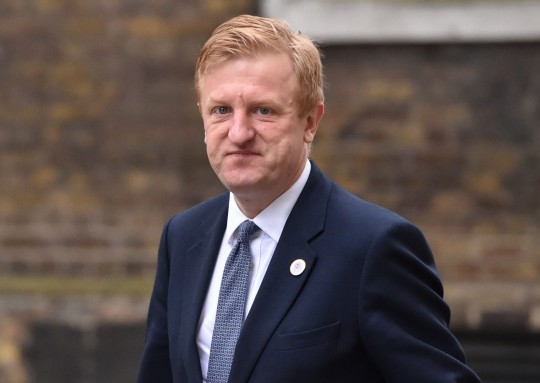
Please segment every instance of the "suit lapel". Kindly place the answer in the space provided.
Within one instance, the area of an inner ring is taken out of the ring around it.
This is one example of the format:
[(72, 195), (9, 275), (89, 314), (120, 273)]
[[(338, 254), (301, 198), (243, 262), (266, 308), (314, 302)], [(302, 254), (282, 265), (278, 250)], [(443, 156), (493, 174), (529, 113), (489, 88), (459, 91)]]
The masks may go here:
[[(285, 225), (283, 233), (277, 246), (268, 269), (249, 314), (245, 322), (237, 345), (229, 382), (247, 382), (250, 375), (266, 344), (300, 293), (316, 262), (316, 256), (308, 242), (323, 230), (328, 197), (332, 185), (312, 163), (312, 170), (309, 178)], [(298, 276), (291, 275), (290, 266), (295, 259), (303, 259), (306, 263), (306, 269)]]
[(197, 330), (201, 312), (206, 296), (221, 243), (227, 220), (227, 203), (228, 199), (224, 198), (224, 203), (214, 214), (201, 224), (200, 229), (203, 234), (198, 242), (188, 249), (185, 260), (185, 270), (183, 274), (185, 279), (183, 295), (185, 297), (182, 307), (183, 327), (180, 333), (180, 344), (183, 349), (183, 354), (186, 358), (185, 364), (187, 367), (188, 381), (195, 381), (202, 382), (202, 378), (199, 355), (196, 342)]

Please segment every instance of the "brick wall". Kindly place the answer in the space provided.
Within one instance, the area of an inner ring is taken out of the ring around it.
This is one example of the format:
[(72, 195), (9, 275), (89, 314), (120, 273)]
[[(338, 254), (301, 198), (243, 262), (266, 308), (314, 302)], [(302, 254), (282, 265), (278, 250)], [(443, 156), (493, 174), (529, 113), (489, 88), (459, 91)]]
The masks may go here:
[(501, 45), (329, 47), (325, 50), (328, 81), (328, 115), (319, 137), (315, 151), (329, 171), (352, 191), (400, 212), (420, 224), (428, 233), (437, 251), (444, 275), (451, 279), (536, 281), (539, 277), (540, 255), (539, 250), (540, 200), (537, 195), (540, 185), (540, 73), (536, 69), (540, 64), (540, 44)]

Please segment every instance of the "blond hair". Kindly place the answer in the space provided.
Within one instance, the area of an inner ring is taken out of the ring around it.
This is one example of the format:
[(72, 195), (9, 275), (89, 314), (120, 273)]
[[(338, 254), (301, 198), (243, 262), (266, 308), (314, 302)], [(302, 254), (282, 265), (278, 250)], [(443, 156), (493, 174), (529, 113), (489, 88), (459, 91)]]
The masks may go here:
[(249, 15), (242, 15), (225, 22), (216, 28), (201, 50), (196, 66), (195, 78), (194, 82), (198, 100), (200, 96), (200, 81), (209, 68), (213, 65), (218, 64), (237, 57), (255, 57), (259, 54), (268, 52), (285, 53), (290, 57), (297, 80), (296, 96), (301, 116), (307, 115), (319, 103), (324, 101), (321, 55), (318, 48), (312, 40), (299, 32), (295, 33), (285, 21)]

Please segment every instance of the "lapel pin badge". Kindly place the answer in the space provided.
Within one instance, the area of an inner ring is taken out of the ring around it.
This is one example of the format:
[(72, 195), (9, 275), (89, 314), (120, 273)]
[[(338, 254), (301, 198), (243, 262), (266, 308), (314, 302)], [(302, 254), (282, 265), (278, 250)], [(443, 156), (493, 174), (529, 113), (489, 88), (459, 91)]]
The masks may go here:
[(291, 264), (290, 269), (290, 273), (294, 276), (298, 276), (303, 273), (306, 267), (306, 262), (302, 259), (295, 259)]

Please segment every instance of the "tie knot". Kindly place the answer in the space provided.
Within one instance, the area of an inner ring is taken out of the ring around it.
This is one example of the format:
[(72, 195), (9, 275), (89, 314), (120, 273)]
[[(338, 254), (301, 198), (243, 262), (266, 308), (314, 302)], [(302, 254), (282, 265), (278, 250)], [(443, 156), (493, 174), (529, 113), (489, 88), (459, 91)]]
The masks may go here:
[(250, 220), (246, 220), (240, 224), (239, 229), (237, 241), (240, 242), (248, 242), (250, 238), (259, 228), (254, 222)]

